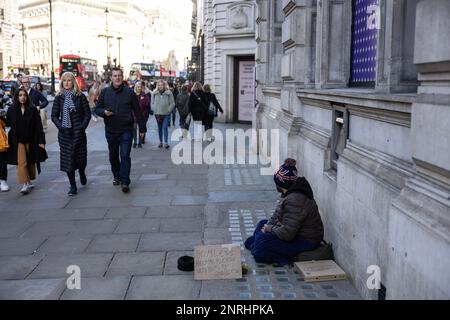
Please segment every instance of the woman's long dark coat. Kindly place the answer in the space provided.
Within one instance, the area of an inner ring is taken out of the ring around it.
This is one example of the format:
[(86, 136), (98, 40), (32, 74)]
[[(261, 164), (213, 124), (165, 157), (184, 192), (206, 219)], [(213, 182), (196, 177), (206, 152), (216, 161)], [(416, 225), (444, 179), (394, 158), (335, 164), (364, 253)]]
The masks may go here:
[[(33, 139), (29, 145), (29, 149), (27, 155), (27, 163), (31, 164), (35, 163), (37, 165), (38, 173), (40, 173), (40, 162), (44, 161), (41, 156), (42, 154), (39, 149), (39, 144), (45, 144), (45, 136), (38, 110), (34, 107), (29, 107), (25, 114), (25, 120), (33, 135)], [(18, 106), (13, 106), (8, 109), (6, 117), (6, 126), (11, 128), (8, 134), (8, 140), (9, 146), (7, 153), (7, 163), (13, 165), (17, 165), (17, 152), (18, 148), (17, 133), (17, 112), (22, 112), (17, 110)]]
[(58, 140), (60, 147), (60, 170), (64, 172), (70, 172), (79, 169), (85, 170), (87, 163), (87, 140), (85, 131), (91, 118), (91, 114), (88, 101), (84, 94), (78, 94), (73, 97), (73, 101), (75, 106), (75, 111), (71, 113), (71, 118), (72, 128), (68, 129), (62, 128), (62, 119), (64, 100), (64, 95), (57, 95), (55, 98), (52, 110), (52, 121), (58, 129)]
[(198, 90), (191, 92), (189, 99), (188, 106), (189, 104), (189, 111), (192, 115), (193, 120), (196, 121), (203, 121), (206, 115), (207, 109), (206, 101), (204, 92), (199, 90)]

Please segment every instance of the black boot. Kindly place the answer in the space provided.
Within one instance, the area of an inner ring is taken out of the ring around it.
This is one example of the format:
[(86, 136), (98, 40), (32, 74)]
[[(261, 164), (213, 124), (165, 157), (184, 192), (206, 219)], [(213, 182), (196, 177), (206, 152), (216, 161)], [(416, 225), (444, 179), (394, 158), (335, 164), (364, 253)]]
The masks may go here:
[(85, 186), (87, 183), (87, 178), (84, 170), (79, 170), (80, 180), (81, 185)]

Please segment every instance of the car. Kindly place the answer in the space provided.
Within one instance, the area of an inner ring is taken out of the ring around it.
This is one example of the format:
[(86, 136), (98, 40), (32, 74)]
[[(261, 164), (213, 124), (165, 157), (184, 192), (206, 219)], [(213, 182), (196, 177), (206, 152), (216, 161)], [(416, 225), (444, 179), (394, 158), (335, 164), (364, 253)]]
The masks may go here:
[(4, 92), (6, 94), (10, 96), (12, 95), (11, 90), (12, 90), (12, 86), (15, 81), (16, 80), (10, 79), (1, 79), (0, 81), (0, 85)]

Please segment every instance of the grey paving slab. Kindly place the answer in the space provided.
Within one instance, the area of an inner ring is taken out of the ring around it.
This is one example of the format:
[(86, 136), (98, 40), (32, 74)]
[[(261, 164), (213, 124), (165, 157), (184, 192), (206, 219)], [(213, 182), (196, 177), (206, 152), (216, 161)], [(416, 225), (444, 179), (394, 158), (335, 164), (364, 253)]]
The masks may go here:
[(183, 271), (178, 269), (177, 264), (179, 258), (183, 256), (189, 256), (194, 257), (194, 253), (193, 249), (188, 251), (171, 251), (167, 252), (164, 267), (164, 275), (191, 275), (193, 276), (194, 271)]
[(200, 218), (203, 214), (204, 210), (204, 206), (153, 206), (149, 207), (145, 216), (147, 218)]
[(4, 280), (21, 279), (25, 279), (26, 276), (31, 273), (40, 262), (42, 257), (32, 256), (6, 256), (0, 258), (0, 279)]
[(29, 255), (39, 248), (44, 242), (46, 240), (45, 237), (37, 237), (35, 238), (6, 238), (0, 240), (0, 256)]
[(3, 206), (6, 211), (29, 211), (35, 209), (41, 210), (46, 209), (63, 208), (69, 203), (70, 199), (65, 197), (66, 198), (55, 198), (47, 199), (47, 201), (37, 201), (34, 199), (25, 200), (9, 202)]
[(143, 218), (148, 208), (144, 207), (129, 207), (127, 208), (109, 208), (105, 216), (105, 218), (119, 219), (126, 218)]
[(142, 252), (136, 253), (130, 252), (132, 253), (117, 253), (114, 257), (112, 262), (107, 272), (107, 276), (126, 275), (162, 275), (165, 259), (165, 252)]
[(52, 236), (47, 239), (38, 250), (37, 252), (42, 254), (59, 253), (64, 254), (68, 254), (81, 253), (85, 251), (91, 241), (93, 236), (86, 235), (86, 236), (69, 235), (67, 236)]
[(199, 219), (189, 218), (167, 218), (165, 219), (161, 219), (161, 229), (160, 227), (161, 232), (191, 232), (202, 231), (203, 227), (203, 220)]
[(158, 232), (160, 229), (160, 219), (138, 218), (135, 219), (121, 219), (115, 233), (141, 233)]
[(177, 186), (169, 187), (157, 187), (157, 195), (162, 195), (181, 196), (188, 196), (193, 194), (192, 189), (190, 186), (186, 186), (178, 185)]
[(89, 208), (85, 209), (62, 209), (56, 210), (55, 214), (51, 216), (46, 219), (47, 221), (58, 220), (96, 220), (101, 219), (106, 215), (107, 208)]
[(168, 174), (143, 174), (140, 178), (140, 180), (152, 180), (150, 181), (162, 180), (166, 179), (168, 176)]
[(123, 300), (125, 296), (131, 280), (131, 276), (115, 276), (117, 277), (101, 278), (81, 278), (81, 289), (77, 290), (77, 289), (70, 290), (66, 288), (60, 299), (63, 300)]
[(108, 234), (113, 232), (117, 226), (120, 220), (114, 219), (105, 219), (103, 220), (91, 220), (77, 221), (73, 221), (73, 228), (70, 232), (70, 234), (76, 234), (81, 235), (88, 234)]
[(146, 207), (153, 206), (159, 206), (170, 205), (170, 204), (172, 200), (172, 196), (168, 195), (164, 196), (136, 196), (132, 197), (131, 204), (133, 206), (142, 206)]
[(106, 235), (98, 235), (94, 238), (89, 246), (86, 251), (91, 253), (100, 252), (132, 252), (136, 250), (140, 238), (140, 234), (108, 234)]
[(33, 222), (29, 221), (13, 221), (15, 220), (7, 222), (1, 224), (0, 227), (0, 238), (5, 238), (18, 237), (22, 235), (25, 231), (33, 225)]
[(43, 236), (58, 236), (72, 234), (93, 234), (112, 233), (118, 224), (118, 220), (109, 219), (107, 220), (79, 220), (69, 221), (43, 221), (34, 223), (23, 235), (24, 237)]
[(140, 241), (137, 251), (159, 251), (182, 250), (191, 250), (197, 245), (201, 245), (202, 241), (202, 233), (198, 232), (190, 232), (188, 233), (151, 233), (143, 234)]
[(81, 271), (81, 277), (103, 277), (112, 259), (113, 254), (91, 253), (86, 253), (84, 254), (53, 254), (45, 256), (41, 263), (39, 265), (27, 278), (32, 279), (62, 277), (68, 277), (67, 271), (67, 267), (73, 265), (79, 266)]
[(220, 244), (231, 243), (231, 239), (229, 231), (227, 229), (219, 228), (205, 228), (204, 233), (204, 244), (207, 245)]
[(209, 192), (208, 203), (235, 202), (275, 202), (277, 199), (277, 194), (274, 192), (263, 191), (261, 192), (253, 191), (249, 192), (245, 191), (223, 191), (219, 192)]
[(115, 192), (111, 192), (110, 194), (103, 196), (91, 196), (87, 198), (85, 197), (80, 197), (72, 199), (66, 208), (95, 208), (124, 207), (129, 205), (132, 199), (131, 194), (124, 195), (119, 188), (116, 188)]
[(189, 300), (198, 299), (200, 282), (195, 283), (192, 276), (170, 275), (165, 276), (155, 276), (133, 277), (131, 284), (126, 297), (127, 300)]
[(0, 281), (0, 300), (57, 300), (60, 296), (66, 287), (66, 279), (35, 279), (31, 280), (4, 280)]
[(188, 205), (197, 205), (206, 204), (207, 200), (207, 196), (203, 196), (199, 195), (193, 196), (185, 195), (187, 196), (182, 195), (180, 196), (174, 196), (172, 203), (172, 205), (183, 205), (181, 206)]

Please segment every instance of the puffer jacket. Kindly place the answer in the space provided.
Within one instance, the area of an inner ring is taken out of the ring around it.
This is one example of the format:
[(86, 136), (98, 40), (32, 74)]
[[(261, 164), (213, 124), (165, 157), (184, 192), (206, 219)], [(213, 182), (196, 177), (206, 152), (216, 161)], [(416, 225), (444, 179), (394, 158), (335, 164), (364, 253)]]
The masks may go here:
[(324, 233), (324, 229), (317, 205), (314, 199), (312, 190), (307, 180), (303, 177), (299, 177), (288, 191), (281, 199), (274, 213), (267, 224), (270, 232), (274, 233), (280, 239), (286, 241), (291, 241), (299, 237), (314, 243), (320, 243), (323, 239)]
[(174, 96), (170, 90), (167, 90), (161, 94), (158, 90), (156, 90), (152, 92), (151, 101), (151, 108), (154, 112), (155, 115), (167, 115), (171, 114), (172, 111), (175, 106)]

